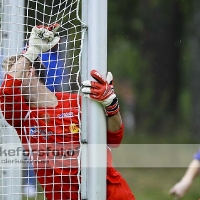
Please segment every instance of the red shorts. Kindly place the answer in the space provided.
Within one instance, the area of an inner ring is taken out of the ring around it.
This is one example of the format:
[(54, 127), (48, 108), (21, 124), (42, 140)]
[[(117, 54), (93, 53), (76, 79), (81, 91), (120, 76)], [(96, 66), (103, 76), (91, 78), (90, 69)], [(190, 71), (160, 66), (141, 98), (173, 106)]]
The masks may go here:
[(121, 177), (119, 182), (117, 183), (111, 183), (108, 179), (107, 182), (107, 200), (136, 200), (129, 187), (125, 180)]
[[(53, 169), (47, 168), (49, 169), (40, 169), (36, 170), (37, 177), (40, 183), (43, 188), (47, 200), (77, 200), (80, 195), (79, 186), (77, 176), (77, 170), (71, 170), (68, 175), (64, 174), (56, 174), (56, 173)], [(130, 189), (128, 185), (119, 172), (112, 168), (108, 170), (110, 174), (107, 174), (107, 200), (135, 200), (135, 198)]]
[(79, 186), (77, 178), (77, 173), (69, 175), (59, 175), (54, 173), (56, 172), (52, 169), (38, 169), (36, 172), (38, 180), (43, 188), (45, 195), (47, 200), (78, 200), (78, 197), (80, 193), (79, 188)]

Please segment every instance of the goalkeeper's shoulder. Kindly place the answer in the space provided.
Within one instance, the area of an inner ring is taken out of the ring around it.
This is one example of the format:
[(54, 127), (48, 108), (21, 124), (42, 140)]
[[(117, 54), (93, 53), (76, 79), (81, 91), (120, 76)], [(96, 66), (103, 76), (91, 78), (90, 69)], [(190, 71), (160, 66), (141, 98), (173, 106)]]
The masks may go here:
[(75, 101), (77, 105), (78, 101), (81, 105), (81, 97), (78, 93), (66, 92), (57, 92), (55, 93), (59, 101), (60, 99), (61, 101), (64, 100), (70, 101), (75, 103)]

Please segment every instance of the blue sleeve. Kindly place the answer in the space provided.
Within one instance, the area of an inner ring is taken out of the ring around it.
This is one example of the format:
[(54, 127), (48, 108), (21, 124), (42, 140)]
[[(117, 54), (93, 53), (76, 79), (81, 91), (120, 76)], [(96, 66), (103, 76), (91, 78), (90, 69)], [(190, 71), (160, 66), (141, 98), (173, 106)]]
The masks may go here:
[(61, 86), (60, 85), (62, 81), (64, 73), (64, 59), (61, 59), (58, 52), (55, 52), (51, 51), (53, 52), (48, 52), (44, 53), (41, 55), (41, 59), (47, 69), (47, 71), (46, 86), (52, 91), (57, 91), (57, 88)]
[(199, 148), (198, 152), (195, 153), (193, 157), (195, 159), (200, 160), (200, 150)]

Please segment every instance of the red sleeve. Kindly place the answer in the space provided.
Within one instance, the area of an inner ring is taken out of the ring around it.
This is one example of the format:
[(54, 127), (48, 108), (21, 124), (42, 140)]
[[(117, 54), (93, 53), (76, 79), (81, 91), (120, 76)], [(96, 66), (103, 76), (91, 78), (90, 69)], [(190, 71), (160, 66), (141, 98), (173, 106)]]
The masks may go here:
[(14, 128), (21, 127), (21, 120), (23, 119), (26, 114), (28, 110), (28, 106), (25, 102), (20, 90), (22, 82), (22, 81), (15, 79), (10, 75), (8, 73), (5, 77), (4, 81), (0, 89), (0, 95), (1, 109), (4, 116), (7, 121), (10, 125), (16, 127)]
[(3, 95), (10, 95), (12, 96), (14, 94), (19, 94), (20, 90), (20, 87), (22, 83), (23, 82), (17, 79), (14, 79), (11, 75), (7, 74), (5, 76), (4, 82), (3, 82), (1, 87), (0, 90), (0, 94)]
[[(124, 132), (124, 126), (122, 123), (122, 125), (118, 131), (114, 132), (107, 131), (107, 145), (112, 148), (115, 148), (119, 146), (122, 140)], [(80, 105), (82, 105), (82, 100), (81, 96), (79, 97)]]
[(109, 147), (115, 148), (119, 146), (122, 140), (124, 132), (124, 126), (122, 123), (122, 125), (118, 131), (114, 132), (107, 131), (107, 143)]

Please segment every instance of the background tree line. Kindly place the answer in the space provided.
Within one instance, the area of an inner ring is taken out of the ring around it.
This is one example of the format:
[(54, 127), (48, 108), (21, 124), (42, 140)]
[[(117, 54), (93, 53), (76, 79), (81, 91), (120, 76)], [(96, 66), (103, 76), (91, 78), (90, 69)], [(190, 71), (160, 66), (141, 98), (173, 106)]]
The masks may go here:
[[(179, 0), (171, 0), (167, 1), (157, 0), (138, 0), (134, 1), (128, 0), (118, 3), (115, 1), (109, 1), (108, 10), (108, 68), (113, 72), (117, 88), (117, 92), (121, 94), (119, 99), (122, 104), (122, 111), (126, 108), (124, 100), (125, 93), (122, 88), (131, 87), (134, 95), (133, 102), (135, 105), (133, 110), (136, 121), (136, 130), (142, 130), (145, 134), (156, 135), (162, 135), (167, 134), (173, 136), (177, 134), (184, 135), (189, 140), (200, 139), (200, 62), (199, 58), (200, 52), (199, 45), (200, 33), (199, 29), (200, 21), (200, 2), (196, 0), (191, 1)], [(123, 87), (118, 86), (123, 84)]]
[[(173, 143), (175, 137), (181, 138), (181, 142), (197, 142), (200, 138), (200, 57), (200, 32), (199, 28), (200, 24), (200, 2), (196, 0), (170, 0), (166, 1), (160, 0), (133, 0), (120, 1), (108, 0), (108, 69), (113, 72), (115, 83), (115, 89), (119, 97), (122, 113), (134, 113), (134, 119), (129, 114), (125, 117), (129, 124), (134, 120), (135, 128), (125, 130), (129, 136), (142, 137), (147, 139), (152, 136), (163, 137), (168, 136)], [(25, 29), (31, 31), (32, 25), (41, 23), (40, 18), (47, 23), (57, 20), (53, 17), (55, 13), (60, 13), (60, 16), (65, 16), (64, 21), (67, 30), (69, 14), (66, 14), (74, 9), (70, 6), (68, 11), (62, 11), (62, 9), (67, 2), (62, 0), (58, 7), (56, 1), (46, 3), (45, 11), (50, 13), (52, 5), (54, 8), (50, 19), (48, 15), (43, 17), (44, 9), (43, 4), (37, 3), (37, 7), (38, 13), (34, 12), (36, 6), (36, 2), (26, 2), (27, 12), (29, 17), (25, 22), (30, 25)], [(76, 18), (76, 12), (70, 13)], [(37, 2), (44, 2), (44, 0), (40, 0)]]

